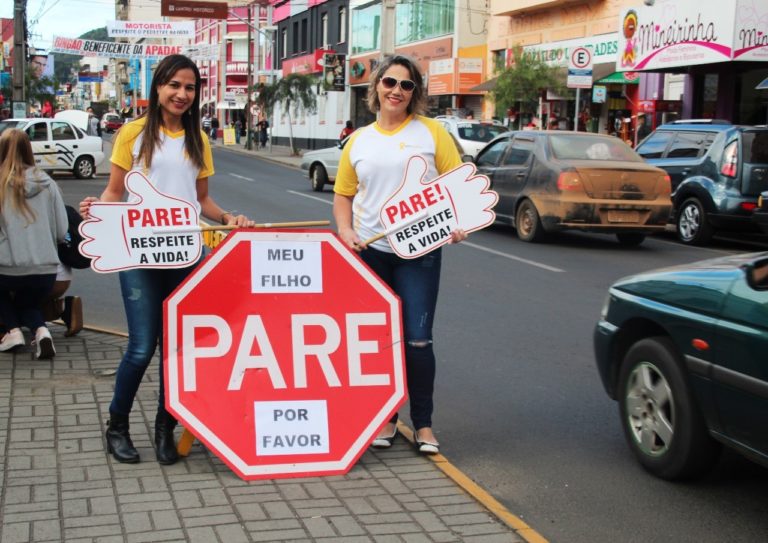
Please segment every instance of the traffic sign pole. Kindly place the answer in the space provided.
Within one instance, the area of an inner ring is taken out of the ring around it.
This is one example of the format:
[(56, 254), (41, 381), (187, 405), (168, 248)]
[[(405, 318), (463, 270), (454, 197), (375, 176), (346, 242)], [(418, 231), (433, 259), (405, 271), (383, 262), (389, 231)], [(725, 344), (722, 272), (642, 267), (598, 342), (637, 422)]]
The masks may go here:
[(580, 97), (580, 88), (576, 88), (575, 104), (574, 125), (574, 131), (578, 132), (579, 128), (578, 127), (579, 109)]

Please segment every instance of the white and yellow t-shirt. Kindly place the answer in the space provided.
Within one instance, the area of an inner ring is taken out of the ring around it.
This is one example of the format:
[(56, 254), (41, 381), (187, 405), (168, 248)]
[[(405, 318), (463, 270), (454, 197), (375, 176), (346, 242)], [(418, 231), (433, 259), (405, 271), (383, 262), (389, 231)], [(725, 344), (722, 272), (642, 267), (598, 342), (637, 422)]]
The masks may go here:
[(148, 170), (143, 163), (139, 163), (138, 157), (142, 140), (142, 131), (146, 122), (146, 118), (140, 118), (127, 124), (120, 128), (114, 142), (111, 162), (126, 170), (136, 169), (142, 172), (160, 192), (183, 199), (195, 205), (199, 214), (200, 208), (197, 198), (196, 180), (214, 175), (212, 153), (207, 136), (202, 131), (204, 168), (200, 169), (192, 163), (185, 150), (185, 131), (171, 132), (161, 127), (160, 144), (154, 151), (151, 166)]
[[(460, 165), (461, 159), (452, 138), (439, 122), (429, 118), (411, 115), (394, 131), (385, 131), (375, 122), (354, 132), (342, 153), (334, 187), (336, 193), (346, 196), (353, 196), (353, 228), (361, 239), (368, 239), (384, 230), (379, 218), (380, 209), (401, 183), (408, 160), (415, 155), (421, 155), (428, 163), (427, 179), (432, 179)], [(385, 238), (371, 244), (374, 248), (387, 252), (393, 252)]]

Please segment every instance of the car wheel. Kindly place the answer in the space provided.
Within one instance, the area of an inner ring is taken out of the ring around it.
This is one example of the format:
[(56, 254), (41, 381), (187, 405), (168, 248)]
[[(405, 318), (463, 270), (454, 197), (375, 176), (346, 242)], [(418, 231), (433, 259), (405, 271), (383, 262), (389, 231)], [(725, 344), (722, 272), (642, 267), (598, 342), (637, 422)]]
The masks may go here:
[(617, 233), (616, 236), (620, 244), (627, 247), (638, 246), (643, 243), (647, 235), (640, 233), (634, 233), (624, 232), (622, 233)]
[(81, 179), (86, 179), (91, 177), (95, 174), (95, 170), (94, 163), (92, 159), (88, 157), (79, 157), (76, 161), (74, 165), (73, 172), (75, 176)]
[(327, 173), (325, 169), (322, 165), (316, 165), (312, 171), (311, 182), (312, 190), (318, 192), (323, 191), (324, 185), (328, 182), (328, 178)]
[(672, 341), (665, 337), (654, 337), (641, 340), (631, 347), (624, 358), (620, 371), (618, 396), (622, 429), (630, 447), (644, 468), (658, 477), (666, 479), (680, 479), (698, 475), (713, 465), (719, 452), (719, 445), (709, 434), (703, 417), (688, 385), (682, 369), (683, 365)]
[(529, 200), (525, 200), (519, 207), (515, 216), (515, 225), (517, 233), (519, 239), (526, 242), (538, 242), (543, 240), (545, 235), (539, 215), (534, 204)]
[(693, 197), (684, 201), (679, 210), (677, 216), (677, 231), (680, 241), (686, 244), (699, 246), (706, 245), (711, 239), (714, 232), (708, 221), (707, 214), (701, 202), (697, 198)]

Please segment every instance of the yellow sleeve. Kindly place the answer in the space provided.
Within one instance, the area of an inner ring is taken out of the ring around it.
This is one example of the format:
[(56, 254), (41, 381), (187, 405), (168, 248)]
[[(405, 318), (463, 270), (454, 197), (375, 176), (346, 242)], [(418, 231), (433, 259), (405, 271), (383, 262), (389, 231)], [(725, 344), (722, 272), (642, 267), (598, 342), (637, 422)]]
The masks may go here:
[(144, 124), (139, 121), (133, 121), (122, 126), (118, 131), (114, 139), (111, 160), (112, 163), (127, 171), (131, 170), (133, 166), (133, 147), (136, 139), (143, 129)]
[(441, 123), (430, 118), (421, 117), (420, 119), (427, 125), (432, 135), (435, 142), (435, 164), (438, 174), (443, 174), (459, 166), (462, 162), (454, 140)]
[(205, 133), (201, 131), (203, 144), (203, 159), (204, 165), (197, 177), (199, 179), (210, 177), (215, 173), (213, 162), (212, 152), (209, 141), (208, 137)]
[(358, 178), (350, 159), (350, 152), (360, 131), (356, 131), (350, 138), (342, 151), (336, 177), (334, 184), (334, 192), (344, 196), (354, 196), (357, 192), (358, 182)]

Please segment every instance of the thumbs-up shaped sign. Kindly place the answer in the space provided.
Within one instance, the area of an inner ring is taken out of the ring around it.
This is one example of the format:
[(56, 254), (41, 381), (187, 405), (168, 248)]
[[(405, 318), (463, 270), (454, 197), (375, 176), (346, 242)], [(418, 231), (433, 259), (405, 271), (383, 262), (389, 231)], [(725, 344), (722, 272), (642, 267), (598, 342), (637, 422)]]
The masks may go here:
[[(469, 233), (483, 228), (495, 222), (495, 214), (492, 210), (498, 200), (498, 194), (489, 189), (490, 181), (486, 176), (477, 174), (474, 164), (466, 163), (432, 180), (425, 179), (428, 168), (426, 160), (420, 156), (413, 156), (408, 162), (402, 183), (381, 209), (380, 219), (386, 230), (393, 231), (388, 240), (395, 253), (404, 258), (416, 258), (450, 242), (452, 230), (462, 229)], [(427, 215), (414, 222), (408, 220), (420, 213)], [(408, 224), (398, 230), (397, 224)]]
[[(198, 225), (198, 212), (191, 203), (159, 192), (144, 175), (137, 171), (131, 171), (126, 175), (125, 184), (130, 196), (128, 202), (93, 202), (89, 211), (90, 217), (81, 223), (79, 230), (84, 239), (80, 244), (79, 251), (92, 259), (91, 266), (94, 271), (103, 273), (136, 268), (175, 268), (187, 266), (197, 261), (202, 251), (201, 234), (189, 232), (190, 227)], [(162, 234), (154, 234), (153, 229), (166, 226)], [(179, 227), (180, 232), (174, 233), (171, 227)]]

